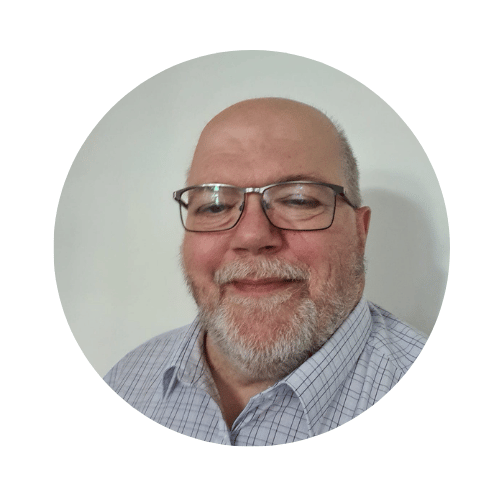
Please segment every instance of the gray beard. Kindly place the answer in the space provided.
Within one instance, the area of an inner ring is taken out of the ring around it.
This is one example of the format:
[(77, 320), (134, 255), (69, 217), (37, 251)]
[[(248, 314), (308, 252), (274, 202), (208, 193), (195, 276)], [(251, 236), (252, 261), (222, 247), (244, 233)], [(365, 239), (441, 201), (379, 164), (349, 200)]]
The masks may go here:
[[(278, 259), (249, 262), (234, 262), (215, 272), (214, 282), (221, 286), (236, 279), (251, 278), (277, 278), (300, 282), (304, 285), (266, 297), (220, 297), (216, 304), (211, 305), (201, 302), (191, 281), (186, 277), (187, 282), (198, 304), (201, 324), (217, 347), (236, 370), (249, 381), (278, 381), (293, 371), (320, 349), (344, 321), (358, 302), (364, 285), (364, 258), (353, 254), (353, 259), (335, 278), (335, 282), (328, 282), (322, 291), (320, 300), (314, 301), (308, 296), (307, 285), (309, 274), (307, 270)], [(292, 312), (287, 314), (287, 302), (298, 299), (298, 305)]]

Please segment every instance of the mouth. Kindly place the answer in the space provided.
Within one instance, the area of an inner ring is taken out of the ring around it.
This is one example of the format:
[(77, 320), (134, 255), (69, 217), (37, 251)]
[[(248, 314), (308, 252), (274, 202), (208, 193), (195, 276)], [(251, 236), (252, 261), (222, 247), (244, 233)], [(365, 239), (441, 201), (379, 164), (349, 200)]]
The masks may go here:
[(262, 279), (240, 279), (232, 281), (227, 285), (229, 290), (241, 295), (252, 296), (260, 296), (285, 291), (303, 282), (300, 280), (291, 280), (276, 278), (264, 278)]

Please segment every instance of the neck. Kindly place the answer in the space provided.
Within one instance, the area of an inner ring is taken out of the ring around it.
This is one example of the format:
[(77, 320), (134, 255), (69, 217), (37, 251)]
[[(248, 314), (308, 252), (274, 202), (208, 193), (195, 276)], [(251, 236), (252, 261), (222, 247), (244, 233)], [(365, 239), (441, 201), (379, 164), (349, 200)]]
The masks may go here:
[(206, 334), (205, 343), (205, 352), (206, 360), (210, 370), (219, 395), (219, 405), (224, 418), (229, 428), (230, 428), (238, 416), (246, 406), (251, 398), (274, 384), (275, 380), (264, 380), (260, 381), (250, 380), (235, 367), (226, 357), (212, 340), (210, 335)]

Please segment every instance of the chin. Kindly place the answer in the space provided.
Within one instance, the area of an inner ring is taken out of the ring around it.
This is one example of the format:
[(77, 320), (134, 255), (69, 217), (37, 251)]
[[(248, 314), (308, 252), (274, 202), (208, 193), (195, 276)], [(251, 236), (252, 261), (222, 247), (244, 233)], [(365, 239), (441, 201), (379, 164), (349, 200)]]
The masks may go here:
[(264, 350), (268, 349), (281, 338), (288, 337), (292, 335), (300, 316), (300, 301), (290, 294), (277, 294), (270, 297), (232, 297), (223, 301), (221, 311), (228, 328), (241, 338), (241, 342), (252, 348)]
[(201, 317), (208, 334), (213, 342), (225, 356), (232, 366), (249, 380), (256, 381), (271, 380), (276, 381), (284, 377), (299, 366), (332, 334), (331, 330), (325, 335), (321, 335), (318, 329), (317, 312), (314, 303), (309, 299), (302, 300), (297, 303), (281, 296), (270, 300), (242, 298), (221, 301), (221, 306), (211, 313), (202, 312)]

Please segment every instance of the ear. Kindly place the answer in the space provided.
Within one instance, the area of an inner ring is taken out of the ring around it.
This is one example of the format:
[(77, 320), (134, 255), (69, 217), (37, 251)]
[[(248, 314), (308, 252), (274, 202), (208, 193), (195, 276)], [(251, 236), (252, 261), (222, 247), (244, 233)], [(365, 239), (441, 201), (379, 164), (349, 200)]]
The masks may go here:
[(371, 216), (371, 209), (366, 206), (356, 209), (356, 220), (357, 232), (364, 249), (368, 233)]

